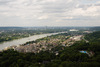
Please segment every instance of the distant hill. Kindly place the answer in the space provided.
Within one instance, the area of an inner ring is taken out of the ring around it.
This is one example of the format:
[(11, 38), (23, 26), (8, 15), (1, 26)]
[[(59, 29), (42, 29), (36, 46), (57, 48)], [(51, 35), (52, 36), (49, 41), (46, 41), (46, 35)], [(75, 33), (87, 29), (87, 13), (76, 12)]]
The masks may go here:
[(22, 29), (22, 27), (0, 27), (0, 30), (6, 30), (17, 29)]
[(100, 27), (91, 27), (90, 30), (99, 31), (100, 31)]

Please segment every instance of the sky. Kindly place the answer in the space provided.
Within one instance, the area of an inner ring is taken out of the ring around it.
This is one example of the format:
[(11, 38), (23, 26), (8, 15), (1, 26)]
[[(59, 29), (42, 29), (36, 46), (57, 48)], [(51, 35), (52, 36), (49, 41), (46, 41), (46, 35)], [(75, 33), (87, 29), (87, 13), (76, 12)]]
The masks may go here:
[(0, 26), (100, 26), (100, 0), (0, 0)]

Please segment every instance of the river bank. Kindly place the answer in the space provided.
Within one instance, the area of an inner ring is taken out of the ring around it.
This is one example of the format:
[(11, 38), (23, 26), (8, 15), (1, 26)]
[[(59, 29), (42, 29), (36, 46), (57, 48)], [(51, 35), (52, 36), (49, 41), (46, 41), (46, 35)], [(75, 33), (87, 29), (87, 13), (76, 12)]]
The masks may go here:
[(35, 35), (28, 37), (15, 40), (11, 41), (7, 41), (7, 42), (0, 43), (0, 50), (2, 50), (6, 48), (11, 46), (15, 46), (23, 44), (27, 42), (32, 41), (45, 37), (58, 34), (61, 33), (66, 33), (64, 32), (59, 32), (57, 33), (53, 33), (43, 34)]

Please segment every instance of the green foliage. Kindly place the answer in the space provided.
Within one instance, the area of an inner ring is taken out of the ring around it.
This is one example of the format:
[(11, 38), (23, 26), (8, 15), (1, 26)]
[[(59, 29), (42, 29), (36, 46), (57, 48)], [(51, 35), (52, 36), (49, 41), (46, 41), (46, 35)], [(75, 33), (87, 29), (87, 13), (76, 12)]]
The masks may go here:
[(85, 39), (86, 39), (92, 42), (92, 41), (96, 42), (100, 41), (100, 31), (96, 31), (98, 32), (94, 32), (90, 34), (87, 34), (85, 37)]

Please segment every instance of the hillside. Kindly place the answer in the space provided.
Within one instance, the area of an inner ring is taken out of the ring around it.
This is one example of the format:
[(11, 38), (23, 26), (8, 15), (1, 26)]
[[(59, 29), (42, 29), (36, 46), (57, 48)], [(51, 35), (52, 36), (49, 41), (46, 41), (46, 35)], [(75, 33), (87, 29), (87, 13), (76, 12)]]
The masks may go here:
[(93, 42), (98, 41), (100, 41), (100, 31), (96, 32), (94, 32), (85, 36), (86, 39), (90, 41), (95, 41)]
[(97, 27), (91, 27), (90, 30), (99, 31), (100, 31), (100, 27), (99, 26)]

